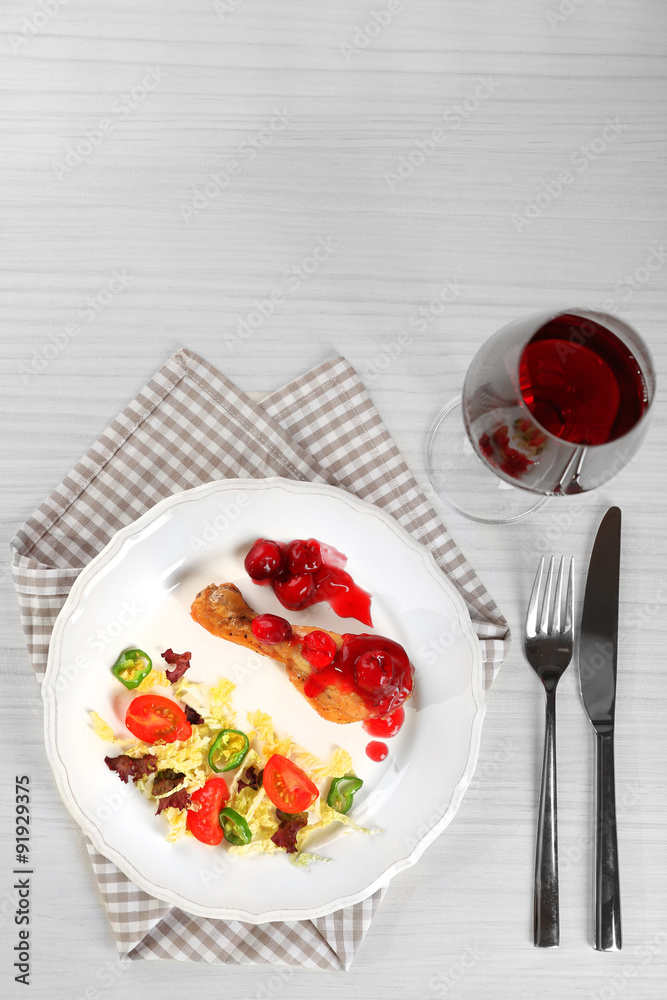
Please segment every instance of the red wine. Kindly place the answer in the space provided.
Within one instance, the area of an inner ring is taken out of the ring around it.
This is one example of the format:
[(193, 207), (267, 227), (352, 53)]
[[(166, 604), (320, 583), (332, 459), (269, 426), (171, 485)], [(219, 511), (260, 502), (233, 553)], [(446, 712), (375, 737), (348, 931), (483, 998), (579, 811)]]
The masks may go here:
[(519, 383), (524, 402), (538, 423), (556, 437), (576, 444), (600, 445), (621, 437), (635, 425), (648, 406), (648, 390), (638, 361), (625, 344), (608, 329), (590, 319), (570, 314), (562, 314), (541, 327), (525, 347), (519, 365)]

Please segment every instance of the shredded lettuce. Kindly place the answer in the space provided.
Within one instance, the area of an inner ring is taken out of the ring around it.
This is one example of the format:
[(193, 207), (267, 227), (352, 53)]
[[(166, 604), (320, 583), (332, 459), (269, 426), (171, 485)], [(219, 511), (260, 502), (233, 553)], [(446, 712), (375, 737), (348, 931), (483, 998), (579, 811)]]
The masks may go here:
[(248, 722), (252, 726), (261, 745), (262, 753), (267, 760), (275, 753), (288, 757), (293, 745), (291, 738), (287, 737), (278, 741), (274, 732), (272, 720), (268, 714), (259, 710), (248, 714)]
[(110, 725), (100, 716), (96, 712), (91, 710), (90, 715), (93, 726), (95, 732), (103, 741), (112, 743), (117, 745), (126, 746), (134, 742), (132, 738), (126, 739), (116, 737), (114, 732)]
[(295, 867), (306, 868), (313, 863), (332, 863), (332, 859), (324, 857), (323, 856), (303, 851), (298, 851), (289, 855), (289, 860)]
[(170, 827), (166, 840), (172, 844), (176, 842), (185, 834), (190, 835), (186, 827), (187, 815), (187, 811), (168, 807), (160, 814), (165, 817)]
[(212, 728), (227, 728), (235, 728), (236, 715), (231, 706), (232, 696), (236, 685), (226, 678), (222, 678), (219, 683), (209, 690), (210, 704), (208, 717), (205, 716), (205, 721)]
[(324, 762), (315, 755), (298, 746), (293, 747), (293, 756), (299, 765), (309, 776), (316, 783), (327, 777), (340, 777), (354, 770), (352, 759), (348, 752), (340, 748), (336, 749), (328, 762)]
[[(297, 744), (289, 736), (277, 737), (271, 717), (262, 710), (248, 713), (250, 748), (241, 766), (233, 775), (225, 775), (230, 791), (228, 805), (245, 818), (252, 833), (252, 839), (248, 845), (225, 845), (229, 854), (241, 856), (263, 853), (286, 853), (271, 839), (281, 826), (276, 810), (263, 787), (238, 786), (250, 767), (260, 772), (270, 757), (276, 753), (294, 760), (320, 788), (320, 795), (307, 814), (308, 824), (296, 833), (296, 852), (288, 854), (291, 864), (304, 868), (315, 862), (325, 863), (331, 860), (304, 849), (311, 835), (336, 822), (358, 833), (371, 834), (381, 831), (359, 826), (347, 815), (332, 809), (326, 802), (326, 779), (353, 773), (353, 762), (348, 752), (338, 747), (327, 762)], [(164, 685), (163, 676), (177, 698), (187, 695), (189, 702), (195, 702), (205, 721), (194, 727), (190, 738), (184, 741), (147, 743), (139, 740), (118, 738), (111, 727), (95, 712), (90, 713), (95, 733), (106, 742), (122, 745), (128, 757), (137, 759), (150, 754), (157, 760), (158, 770), (171, 769), (183, 777), (177, 787), (159, 798), (181, 790), (191, 795), (214, 774), (208, 762), (209, 749), (222, 728), (237, 728), (232, 702), (235, 685), (224, 677), (213, 688), (181, 678), (171, 686), (163, 672), (152, 670), (137, 691)], [(192, 836), (186, 827), (187, 811), (167, 805), (161, 812), (168, 825), (167, 840), (172, 844), (185, 835)], [(153, 774), (136, 780), (136, 787), (153, 802), (160, 800), (152, 793)]]
[(144, 693), (155, 687), (164, 687), (169, 688), (171, 683), (164, 672), (156, 669), (152, 669), (136, 688), (136, 693)]

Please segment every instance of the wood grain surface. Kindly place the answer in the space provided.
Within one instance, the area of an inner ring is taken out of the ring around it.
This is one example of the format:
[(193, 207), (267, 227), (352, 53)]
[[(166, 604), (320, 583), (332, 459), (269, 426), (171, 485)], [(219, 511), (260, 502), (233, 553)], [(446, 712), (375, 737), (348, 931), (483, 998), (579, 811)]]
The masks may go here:
[[(396, 442), (426, 490), (424, 440), (437, 411), (458, 390), (469, 361), (482, 341), (512, 317), (552, 305), (602, 306), (632, 322), (652, 347), (660, 380), (666, 355), (665, 142), (667, 7), (659, 0), (341, 0), (333, 5), (295, 0), (9, 1), (0, 8), (2, 103), (2, 535), (7, 541), (121, 409), (175, 350), (184, 345), (201, 354), (245, 390), (272, 390), (326, 358), (344, 354), (360, 373)], [(530, 520), (511, 526), (478, 526), (438, 506), (449, 528), (511, 623), (516, 643), (489, 697), (478, 770), (455, 821), (414, 867), (396, 878), (348, 975), (151, 962), (121, 965), (78, 830), (59, 799), (44, 753), (40, 694), (30, 670), (5, 557), (1, 576), (4, 718), (0, 733), (0, 961), (3, 997), (26, 995), (14, 981), (13, 778), (29, 773), (33, 792), (32, 996), (52, 1000), (201, 996), (333, 998), (344, 988), (350, 1000), (408, 997), (515, 1000), (663, 998), (667, 976), (667, 676), (664, 667), (667, 580), (665, 535), (666, 437), (661, 390), (649, 436), (633, 464), (598, 492), (564, 503), (551, 502)], [(570, 669), (558, 689), (558, 726), (562, 936), (559, 950), (539, 952), (532, 945), (532, 880), (543, 721), (543, 693), (520, 653), (520, 629), (537, 561), (544, 551), (573, 553), (582, 577), (597, 523), (611, 502), (624, 508), (624, 530), (617, 752), (624, 951), (600, 955), (592, 949), (593, 736)]]

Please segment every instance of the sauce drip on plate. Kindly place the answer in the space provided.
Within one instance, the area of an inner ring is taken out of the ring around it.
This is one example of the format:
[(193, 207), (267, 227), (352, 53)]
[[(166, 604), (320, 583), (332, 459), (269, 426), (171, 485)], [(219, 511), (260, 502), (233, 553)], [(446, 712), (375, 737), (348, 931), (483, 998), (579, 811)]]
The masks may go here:
[(388, 756), (388, 747), (384, 742), (376, 741), (371, 741), (366, 748), (366, 753), (369, 758), (375, 762), (381, 762)]
[(365, 732), (372, 736), (387, 738), (395, 736), (399, 731), (404, 721), (405, 715), (404, 708), (400, 707), (393, 713), (385, 718), (370, 718), (363, 721), (362, 726)]

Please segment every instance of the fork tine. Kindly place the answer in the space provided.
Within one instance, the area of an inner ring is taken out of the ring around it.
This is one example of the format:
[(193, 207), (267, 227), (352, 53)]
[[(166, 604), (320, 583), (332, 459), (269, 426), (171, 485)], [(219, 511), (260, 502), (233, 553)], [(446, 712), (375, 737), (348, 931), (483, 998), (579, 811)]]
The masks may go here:
[(552, 589), (553, 585), (554, 557), (552, 556), (550, 560), (542, 605), (541, 614), (540, 631), (546, 634), (549, 630), (549, 621), (551, 617)]
[(531, 637), (535, 636), (537, 632), (538, 604), (538, 600), (544, 572), (545, 559), (542, 556), (538, 568), (535, 578), (528, 606), (526, 622), (526, 634)]
[(564, 556), (561, 556), (558, 569), (555, 592), (555, 598), (553, 608), (553, 614), (552, 631), (559, 634), (561, 630), (561, 614), (563, 599), (564, 571)]
[(571, 631), (573, 626), (574, 585), (574, 557), (571, 557), (570, 559), (565, 609), (565, 621), (564, 626), (567, 631)]

